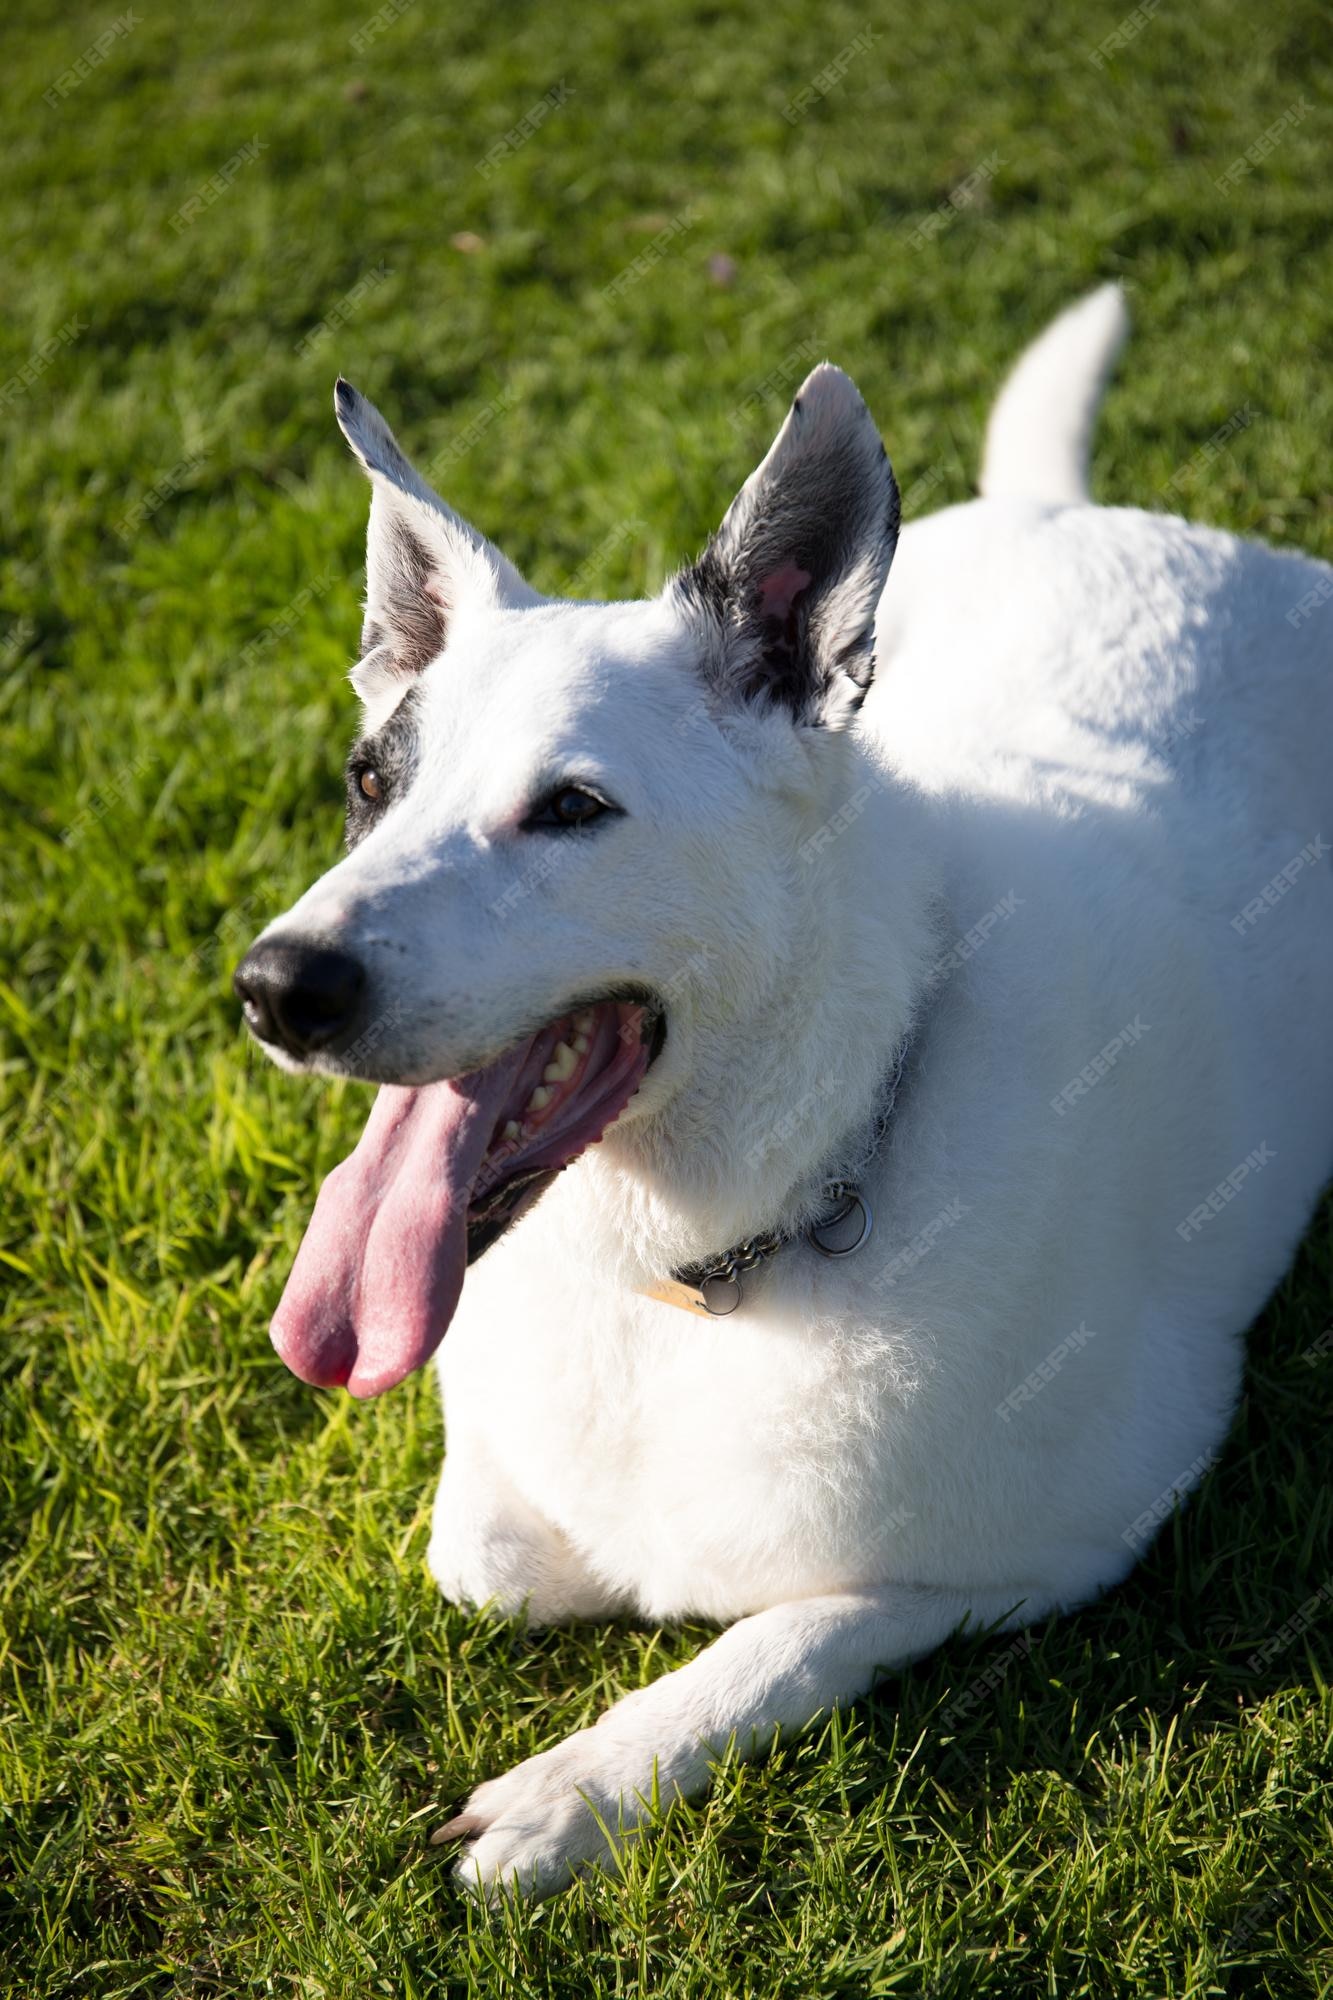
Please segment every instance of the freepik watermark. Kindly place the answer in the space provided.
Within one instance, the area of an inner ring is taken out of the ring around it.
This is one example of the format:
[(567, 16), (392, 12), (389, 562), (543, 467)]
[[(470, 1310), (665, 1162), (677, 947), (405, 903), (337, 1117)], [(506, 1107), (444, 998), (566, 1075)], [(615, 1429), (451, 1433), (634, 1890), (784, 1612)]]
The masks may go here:
[(617, 274), (601, 291), (602, 298), (612, 302), (621, 298), (670, 254), (672, 247), (685, 234), (697, 225), (700, 213), (697, 209), (687, 208), (654, 236), (646, 248)]
[(339, 579), (336, 572), (330, 571), (303, 587), (275, 617), (270, 620), (259, 634), (242, 648), (238, 656), (238, 664), (247, 669), (253, 666), (280, 641), (290, 636), (299, 629), (305, 612), (318, 599), (332, 589)]
[(1051, 1110), (1061, 1118), (1076, 1102), (1085, 1097), (1110, 1073), (1126, 1049), (1137, 1045), (1150, 1028), (1137, 1014), (1050, 1101)]
[(900, 1506), (889, 1509), (877, 1522), (873, 1546), (880, 1549), (893, 1536), (899, 1534), (913, 1521), (919, 1518), (918, 1511)]
[(498, 420), (518, 403), (520, 396), (517, 387), (509, 386), (499, 392), (463, 429), (456, 433), (425, 467), (425, 478), (433, 484), (446, 469), (466, 455), (486, 434)]
[(195, 191), (169, 219), (169, 226), (178, 236), (216, 204), (230, 188), (242, 170), (268, 148), (267, 143), (255, 135), (233, 154), (220, 169), (199, 186)]
[(1256, 924), (1288, 894), (1301, 874), (1327, 856), (1330, 850), (1328, 842), (1318, 835), (1296, 855), (1230, 920), (1231, 927), (1241, 936)]
[(1032, 1401), (1057, 1374), (1071, 1356), (1081, 1352), (1097, 1334), (1081, 1321), (1079, 1326), (1055, 1346), (1049, 1353), (996, 1408), (996, 1416), (1008, 1424), (1017, 1410)]
[(933, 494), (958, 472), (958, 466), (946, 462), (936, 462), (902, 489), (901, 504), (904, 516), (918, 513)]
[(349, 47), (354, 54), (362, 55), (416, 4), (416, 0), (386, 0), (386, 4), (382, 5), (349, 39)]
[(1330, 1324), (1302, 1354), (1301, 1359), (1309, 1366), (1315, 1367), (1325, 1355), (1333, 1351), (1333, 1324)]
[(799, 91), (783, 106), (782, 115), (785, 121), (794, 126), (800, 122), (814, 106), (839, 86), (858, 59), (869, 52), (878, 37), (878, 31), (864, 28), (846, 45)]
[(47, 1093), (38, 1109), (29, 1112), (18, 1126), (18, 1138), (22, 1141), (39, 1134), (57, 1111), (82, 1099), (97, 1100), (105, 1095), (107, 1084), (106, 1075), (86, 1062), (80, 1062), (67, 1072), (55, 1089)]
[(210, 457), (209, 451), (201, 450), (179, 461), (137, 500), (130, 505), (115, 524), (115, 531), (120, 538), (128, 541), (172, 497), (182, 490), (186, 482)]
[(578, 598), (595, 579), (609, 557), (637, 539), (644, 531), (644, 524), (635, 518), (622, 523), (612, 530), (565, 580), (561, 594), (571, 598)]
[(1310, 106), (1301, 97), (1292, 105), (1249, 146), (1213, 184), (1219, 191), (1226, 192), (1235, 187), (1275, 151), (1289, 133), (1300, 125), (1310, 113)]
[(952, 944), (950, 948), (936, 961), (932, 971), (932, 980), (942, 981), (950, 977), (980, 951), (998, 926), (1023, 907), (1025, 899), (1020, 898), (1012, 888)]
[(27, 652), (37, 634), (36, 620), (26, 615), (19, 618), (0, 639), (0, 668), (6, 668), (13, 664)]
[(1142, 0), (1140, 4), (1124, 17), (1111, 32), (1090, 51), (1089, 58), (1095, 68), (1104, 69), (1113, 56), (1131, 45), (1150, 23), (1160, 8), (1161, 0)]
[(67, 321), (53, 334), (33, 349), (28, 361), (0, 386), (0, 408), (13, 408), (24, 398), (32, 387), (53, 364), (59, 354), (88, 329), (88, 322), (75, 317)]
[(997, 1691), (1015, 1662), (1025, 1659), (1031, 1654), (1032, 1634), (1025, 1630), (1011, 1641), (965, 1689), (955, 1696), (938, 1717), (938, 1723), (945, 1732), (953, 1732), (978, 1704)]
[[(263, 910), (274, 908), (279, 896), (278, 888), (271, 884), (249, 894), (241, 901), (228, 908), (207, 938), (177, 963), (179, 971), (195, 977), (212, 970), (217, 959), (228, 960), (242, 948), (259, 925)], [(149, 965), (151, 958), (139, 960), (141, 966)]]
[(94, 793), (87, 806), (63, 830), (61, 840), (67, 846), (72, 846), (92, 827), (104, 819), (114, 806), (125, 798), (134, 781), (146, 773), (155, 761), (151, 755), (145, 754), (119, 767), (115, 777), (101, 790)]
[(490, 904), (491, 914), (504, 920), (554, 872), (558, 864), (558, 858), (553, 841), (542, 848), (535, 859), (518, 879), (507, 887), (502, 894)]
[(100, 66), (105, 63), (116, 44), (142, 23), (143, 17), (131, 10), (119, 16), (85, 49), (71, 66), (60, 74), (43, 94), (44, 101), (54, 109), (67, 98)]
[(1149, 747), (1153, 753), (1159, 756), (1168, 756), (1178, 746), (1189, 739), (1204, 726), (1205, 719), (1191, 710), (1185, 715), (1173, 719), (1169, 726), (1158, 736), (1151, 740)]
[(1290, 1887), (1279, 1886), (1268, 1894), (1245, 1907), (1225, 1940), (1223, 1948), (1224, 1955), (1230, 1956), (1242, 1950), (1267, 1923), (1290, 1901), (1293, 1893)]
[(1184, 1241), (1189, 1241), (1237, 1197), (1248, 1180), (1276, 1157), (1275, 1150), (1265, 1141), (1240, 1163), (1183, 1221), (1176, 1225), (1176, 1234)]
[(1190, 484), (1195, 476), (1221, 456), (1228, 443), (1236, 436), (1248, 428), (1255, 418), (1252, 411), (1247, 404), (1234, 412), (1214, 432), (1172, 475), (1161, 487), (1163, 495), (1174, 495)]
[[(701, 946), (677, 966), (655, 991), (664, 1008), (669, 1006), (687, 989), (690, 982), (711, 965), (715, 956), (706, 946)], [(643, 1039), (643, 1016), (641, 1011), (621, 1023), (618, 1032), (620, 1041), (632, 1046)]]
[(891, 1290), (902, 1277), (912, 1270), (933, 1251), (942, 1237), (970, 1212), (958, 1197), (948, 1203), (889, 1261), (873, 1281), (875, 1289), (882, 1292)]
[(1176, 1509), (1181, 1502), (1220, 1458), (1220, 1451), (1214, 1448), (1201, 1455), (1162, 1492), (1149, 1508), (1145, 1510), (1123, 1531), (1121, 1537), (1137, 1555), (1141, 1555), (1151, 1543), (1159, 1527)]
[(782, 1116), (762, 1139), (748, 1149), (745, 1158), (746, 1168), (756, 1170), (772, 1152), (784, 1146), (801, 1131), (813, 1113), (823, 1101), (840, 1090), (842, 1081), (836, 1074), (824, 1074), (809, 1090), (787, 1107)]
[(809, 367), (823, 349), (824, 343), (812, 335), (799, 343), (756, 383), (729, 414), (729, 421), (737, 431), (750, 429), (753, 420), (763, 416), (766, 403), (771, 395), (789, 389), (798, 378), (809, 372)]
[(536, 133), (555, 109), (567, 102), (573, 91), (563, 78), (546, 91), (521, 119), (493, 144), (476, 164), (476, 171), (485, 179), (489, 179), (506, 160), (516, 154)]
[(1333, 596), (1333, 575), (1321, 578), (1311, 590), (1305, 593), (1285, 614), (1286, 622), (1297, 630), (1319, 611)]
[(339, 299), (322, 320), (295, 344), (294, 352), (300, 357), (306, 356), (329, 337), (334, 330), (348, 323), (358, 308), (370, 294), (386, 281), (390, 274), (387, 265), (380, 264), (367, 273)]
[(393, 1031), (404, 1018), (406, 1010), (401, 1002), (395, 1002), (373, 1019), (353, 1042), (333, 1055), (324, 1055), (321, 1067), (339, 1074), (353, 1075), (386, 1037)]
[(977, 202), (983, 189), (995, 176), (1004, 162), (1000, 154), (992, 153), (961, 181), (924, 221), (909, 231), (907, 240), (917, 250), (936, 239), (959, 215)]
[(864, 813), (872, 797), (887, 790), (887, 784), (881, 779), (877, 778), (858, 787), (840, 807), (813, 833), (800, 842), (797, 851), (803, 864), (808, 866), (833, 845)]
[(698, 698), (673, 725), (673, 733), (679, 736), (685, 736), (705, 723), (716, 720), (716, 712), (704, 698)]
[(1282, 1652), (1315, 1623), (1323, 1607), (1333, 1605), (1333, 1579), (1322, 1585), (1312, 1596), (1305, 1600), (1296, 1612), (1247, 1659), (1246, 1666), (1249, 1672), (1256, 1673)]

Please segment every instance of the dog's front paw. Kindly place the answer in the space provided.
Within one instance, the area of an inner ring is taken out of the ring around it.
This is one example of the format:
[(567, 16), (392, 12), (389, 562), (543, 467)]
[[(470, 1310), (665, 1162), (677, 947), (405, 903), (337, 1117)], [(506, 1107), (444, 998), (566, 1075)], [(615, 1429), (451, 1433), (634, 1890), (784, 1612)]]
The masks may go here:
[(576, 1874), (597, 1863), (609, 1864), (642, 1824), (650, 1809), (631, 1787), (622, 1788), (605, 1767), (604, 1741), (589, 1727), (499, 1777), (479, 1785), (460, 1814), (432, 1837), (437, 1842), (459, 1838), (468, 1842), (454, 1869), (466, 1889), (492, 1902), (511, 1889), (543, 1897), (567, 1885)]

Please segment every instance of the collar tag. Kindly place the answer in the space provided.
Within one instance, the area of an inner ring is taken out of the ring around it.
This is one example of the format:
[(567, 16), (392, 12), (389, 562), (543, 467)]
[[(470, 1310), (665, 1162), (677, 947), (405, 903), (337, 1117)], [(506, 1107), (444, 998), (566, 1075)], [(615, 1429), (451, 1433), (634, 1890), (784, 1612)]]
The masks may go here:
[(644, 1296), (708, 1317), (724, 1317), (737, 1309), (742, 1297), (739, 1279), (719, 1276), (705, 1278), (698, 1285), (676, 1278), (668, 1278), (645, 1290)]

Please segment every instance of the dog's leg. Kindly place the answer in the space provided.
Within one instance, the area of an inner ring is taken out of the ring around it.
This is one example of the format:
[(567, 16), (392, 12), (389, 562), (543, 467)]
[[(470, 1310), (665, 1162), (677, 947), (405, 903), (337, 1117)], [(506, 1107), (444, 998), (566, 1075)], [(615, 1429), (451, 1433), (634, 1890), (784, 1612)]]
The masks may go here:
[(450, 1427), (445, 1461), (434, 1505), (427, 1564), (445, 1596), (455, 1603), (490, 1606), (508, 1616), (525, 1612), (530, 1625), (612, 1616), (624, 1603), (593, 1575), (566, 1537), (519, 1494), (496, 1464), (481, 1440)]
[(631, 1837), (646, 1817), (655, 1788), (662, 1803), (703, 1789), (713, 1761), (733, 1744), (742, 1755), (768, 1747), (776, 1730), (803, 1726), (827, 1707), (867, 1691), (879, 1675), (933, 1649), (967, 1618), (986, 1624), (1008, 1617), (1016, 1603), (993, 1592), (973, 1595), (888, 1584), (783, 1604), (738, 1621), (692, 1663), (621, 1699), (594, 1724), (475, 1790), (463, 1811), (437, 1838), (456, 1836), (471, 1842), (455, 1870), (466, 1887), (491, 1897), (513, 1885), (540, 1894), (551, 1891)]

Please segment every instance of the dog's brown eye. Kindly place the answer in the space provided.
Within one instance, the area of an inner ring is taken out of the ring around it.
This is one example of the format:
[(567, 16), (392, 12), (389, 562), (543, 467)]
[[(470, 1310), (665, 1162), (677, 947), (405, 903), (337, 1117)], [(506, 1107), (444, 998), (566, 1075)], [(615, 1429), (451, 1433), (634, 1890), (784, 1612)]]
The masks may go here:
[(570, 825), (581, 824), (607, 810), (602, 801), (591, 794), (576, 788), (569, 788), (558, 794), (552, 802), (555, 816), (563, 824)]
[(526, 823), (527, 829), (545, 829), (564, 830), (584, 826), (601, 817), (618, 813), (619, 809), (587, 790), (576, 786), (564, 786), (553, 792), (529, 817)]
[(372, 767), (366, 767), (360, 774), (358, 782), (360, 791), (368, 800), (377, 801), (381, 798), (381, 786), (378, 774)]

